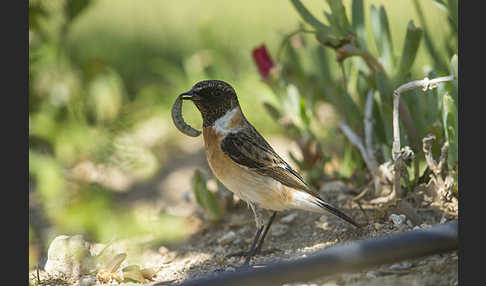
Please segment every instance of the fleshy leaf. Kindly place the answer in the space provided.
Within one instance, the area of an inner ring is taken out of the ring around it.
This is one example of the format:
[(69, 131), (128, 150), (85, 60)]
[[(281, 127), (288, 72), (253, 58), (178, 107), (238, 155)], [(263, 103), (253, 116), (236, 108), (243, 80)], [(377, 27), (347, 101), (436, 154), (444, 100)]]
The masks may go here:
[(359, 44), (360, 47), (365, 48), (366, 48), (366, 39), (365, 20), (364, 9), (363, 0), (353, 0), (352, 3), (352, 30), (356, 32), (357, 34), (357, 40)]
[(329, 33), (330, 32), (330, 28), (326, 25), (321, 22), (311, 14), (309, 10), (302, 4), (300, 0), (290, 0), (293, 5), (304, 21), (306, 22), (318, 30), (321, 31)]
[(403, 79), (410, 70), (415, 60), (417, 53), (422, 37), (423, 31), (420, 27), (416, 27), (413, 22), (413, 20), (410, 20), (407, 29), (406, 37), (405, 38), (403, 51), (401, 53), (401, 59), (397, 74), (397, 79)]
[(334, 18), (334, 22), (336, 25), (339, 31), (340, 36), (345, 37), (350, 33), (351, 33), (351, 26), (347, 18), (344, 5), (343, 5), (342, 1), (338, 0), (327, 0), (332, 12), (332, 17)]
[(206, 180), (200, 170), (196, 170), (193, 176), (192, 182), (193, 186), (193, 191), (194, 191), (197, 203), (204, 209), (205, 213), (211, 221), (217, 221), (221, 219), (223, 215), (223, 210), (219, 203), (217, 196), (210, 191), (206, 187)]
[(371, 5), (371, 24), (376, 46), (383, 64), (389, 74), (394, 64), (393, 45), (389, 25), (387, 16), (384, 7), (380, 6), (379, 10), (373, 5)]
[(449, 168), (453, 168), (456, 163), (458, 159), (458, 126), (457, 122), (458, 118), (457, 109), (456, 105), (453, 99), (449, 94), (445, 94), (443, 98), (443, 123), (445, 135), (446, 138), (449, 143), (448, 156), (448, 162)]
[(451, 74), (455, 77), (453, 78), (458, 79), (458, 57), (455, 53), (451, 59), (450, 65), (451, 67)]

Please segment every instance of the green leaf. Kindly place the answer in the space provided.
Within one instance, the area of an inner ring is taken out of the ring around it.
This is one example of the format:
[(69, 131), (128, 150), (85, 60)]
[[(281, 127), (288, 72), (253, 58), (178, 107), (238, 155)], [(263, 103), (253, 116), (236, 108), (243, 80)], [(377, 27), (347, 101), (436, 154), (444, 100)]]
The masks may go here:
[(223, 210), (216, 195), (214, 194), (206, 188), (206, 180), (200, 170), (196, 170), (193, 176), (192, 181), (193, 190), (196, 198), (196, 202), (203, 208), (208, 218), (212, 221), (218, 221), (222, 218), (223, 214)]
[(290, 0), (293, 5), (304, 21), (306, 22), (315, 28), (320, 31), (329, 33), (330, 32), (330, 28), (326, 25), (321, 22), (311, 14), (309, 10), (302, 4), (300, 0)]
[(374, 5), (371, 5), (371, 21), (372, 29), (377, 49), (379, 53), (382, 62), (386, 71), (390, 73), (394, 65), (393, 46), (389, 25), (387, 16), (384, 8), (382, 5), (378, 11)]
[(301, 120), (306, 128), (307, 129), (309, 129), (310, 125), (310, 117), (306, 106), (306, 102), (304, 98), (301, 98), (300, 101), (300, 116)]
[(446, 11), (448, 10), (447, 5), (444, 0), (433, 0), (434, 4), (435, 4), (440, 8)]
[(449, 19), (450, 19), (452, 28), (457, 32), (457, 28), (458, 22), (457, 18), (458, 16), (458, 0), (448, 0)]
[(343, 37), (347, 37), (349, 33), (351, 33), (352, 32), (351, 27), (347, 18), (345, 8), (341, 0), (327, 0), (332, 12), (332, 17), (334, 18), (334, 22), (336, 25), (340, 35)]
[(451, 66), (450, 71), (452, 75), (453, 75), (455, 79), (458, 79), (458, 57), (455, 53), (451, 59), (450, 66)]
[(48, 12), (40, 2), (40, 1), (35, 2), (29, 1), (29, 29), (36, 30), (40, 29), (40, 23), (42, 18), (45, 18), (44, 19), (49, 16)]
[(73, 21), (78, 15), (80, 15), (83, 10), (89, 6), (92, 1), (93, 0), (68, 0), (65, 7), (66, 15), (69, 21)]
[(285, 64), (291, 67), (293, 75), (297, 76), (298, 77), (304, 77), (305, 75), (305, 71), (302, 64), (301, 57), (296, 49), (293, 45), (286, 45), (286, 47), (287, 55)]
[(344, 115), (345, 115), (349, 122), (352, 126), (355, 126), (361, 123), (363, 118), (363, 115), (360, 109), (349, 93), (343, 90), (341, 95), (342, 99), (341, 104), (345, 111)]
[(439, 72), (445, 72), (447, 66), (447, 62), (443, 56), (438, 50), (436, 46), (436, 41), (431, 36), (429, 32), (430, 30), (427, 25), (424, 13), (419, 0), (413, 0), (412, 2), (414, 6), (416, 12), (419, 19), (419, 22), (423, 29), (425, 45), (429, 54), (432, 58), (435, 66), (434, 68)]
[[(431, 128), (432, 125), (437, 122), (440, 122), (441, 114), (441, 108), (442, 102), (438, 100), (443, 98), (441, 96), (439, 99), (438, 92), (438, 88), (435, 88), (430, 90), (430, 89), (425, 92), (425, 96), (418, 96), (424, 99), (421, 103), (425, 109), (424, 114), (426, 122), (427, 128)], [(430, 71), (427, 76), (429, 79), (439, 77), (435, 71)], [(425, 130), (425, 134), (430, 133)]]
[(327, 19), (330, 26), (331, 31), (334, 36), (338, 39), (342, 38), (342, 34), (339, 28), (339, 23), (338, 25), (337, 20), (332, 14), (325, 11), (323, 13), (326, 18)]
[[(375, 77), (376, 82), (376, 86), (386, 103), (387, 102), (388, 104), (388, 99), (392, 100), (391, 99), (393, 91), (391, 85), (390, 81), (388, 79), (385, 74), (381, 73), (377, 73)], [(389, 105), (391, 106), (391, 101)]]
[(378, 140), (377, 144), (391, 144), (391, 134), (387, 134), (386, 130), (387, 131), (390, 126), (390, 131), (391, 129), (391, 125), (389, 122), (388, 124), (384, 122), (383, 115), (383, 110), (380, 95), (377, 91), (374, 94), (374, 100), (373, 112), (372, 117), (375, 123), (374, 126), (374, 131), (376, 135), (376, 139)]
[(458, 99), (458, 81), (459, 77), (458, 72), (458, 56), (455, 54), (454, 54), (450, 62), (450, 73), (454, 76), (454, 80), (451, 83), (451, 95), (456, 102)]
[(448, 164), (450, 169), (454, 167), (457, 162), (458, 158), (458, 117), (457, 108), (453, 99), (450, 95), (446, 93), (443, 98), (443, 122), (445, 137), (449, 143), (448, 158)]
[(373, 109), (382, 111), (380, 113), (382, 120), (383, 124), (386, 138), (386, 143), (391, 145), (392, 139), (392, 106), (392, 89), (390, 81), (386, 77), (383, 73), (377, 73), (375, 77), (376, 83), (376, 87), (379, 92), (378, 94), (375, 94), (375, 100), (379, 108)]
[(366, 48), (366, 37), (365, 22), (364, 9), (363, 0), (352, 0), (352, 30), (356, 32), (357, 34), (357, 40), (359, 44), (360, 47), (365, 48)]
[(287, 90), (287, 99), (285, 102), (285, 106), (286, 112), (291, 119), (295, 126), (300, 129), (303, 127), (303, 123), (301, 119), (301, 116), (300, 111), (301, 113), (300, 106), (301, 96), (298, 89), (295, 85), (291, 84), (289, 84)]
[(340, 44), (340, 40), (329, 32), (319, 31), (316, 34), (316, 38), (318, 42), (325, 46), (336, 47)]
[(316, 69), (318, 70), (319, 78), (323, 80), (324, 82), (333, 84), (332, 83), (332, 79), (333, 79), (332, 73), (332, 69), (330, 66), (330, 62), (328, 52), (323, 46), (319, 45), (315, 47), (315, 54), (314, 61), (316, 64)]
[(414, 26), (413, 20), (410, 20), (407, 29), (406, 38), (405, 36), (404, 46), (403, 50), (401, 54), (401, 59), (397, 74), (397, 80), (402, 81), (406, 75), (410, 70), (415, 60), (420, 43), (422, 38), (423, 31), (421, 28)]
[(264, 102), (263, 105), (265, 109), (266, 109), (268, 113), (274, 120), (278, 121), (281, 117), (281, 112), (275, 107), (271, 104), (267, 102)]

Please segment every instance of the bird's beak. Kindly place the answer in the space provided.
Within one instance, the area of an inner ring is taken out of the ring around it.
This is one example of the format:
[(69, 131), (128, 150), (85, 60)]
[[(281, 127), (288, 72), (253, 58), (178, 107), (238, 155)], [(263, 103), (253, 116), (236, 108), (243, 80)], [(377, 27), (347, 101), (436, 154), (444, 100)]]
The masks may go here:
[(194, 101), (200, 99), (200, 97), (192, 92), (192, 90), (187, 92), (186, 92), (179, 95), (182, 99), (183, 100), (189, 100)]

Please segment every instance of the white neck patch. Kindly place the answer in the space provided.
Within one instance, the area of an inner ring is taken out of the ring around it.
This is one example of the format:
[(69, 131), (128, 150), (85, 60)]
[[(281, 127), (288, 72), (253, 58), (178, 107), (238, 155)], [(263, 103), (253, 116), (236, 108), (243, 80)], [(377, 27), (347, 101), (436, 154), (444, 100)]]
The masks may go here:
[(221, 133), (225, 135), (229, 133), (234, 133), (238, 131), (238, 129), (231, 129), (230, 124), (233, 117), (238, 111), (238, 107), (235, 107), (235, 108), (231, 110), (226, 112), (226, 114), (215, 121), (214, 126), (216, 130), (217, 133)]

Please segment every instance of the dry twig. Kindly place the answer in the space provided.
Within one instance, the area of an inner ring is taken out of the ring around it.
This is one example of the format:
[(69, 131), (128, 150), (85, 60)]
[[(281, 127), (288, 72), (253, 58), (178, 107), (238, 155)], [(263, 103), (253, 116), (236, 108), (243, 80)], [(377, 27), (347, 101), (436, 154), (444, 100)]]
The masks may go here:
[(439, 158), (439, 162), (435, 161), (432, 154), (432, 142), (435, 138), (435, 136), (430, 134), (423, 138), (423, 149), (427, 164), (433, 174), (431, 174), (431, 181), (429, 182), (433, 184), (434, 195), (434, 199), (442, 200), (447, 202), (452, 200), (453, 194), (452, 196), (453, 179), (449, 174), (443, 179), (442, 172), (443, 166), (445, 165), (447, 158), (448, 147), (449, 145), (447, 141), (444, 144), (441, 149), (441, 154)]
[(402, 170), (404, 167), (404, 150), (400, 148), (399, 114), (400, 98), (400, 94), (406, 91), (414, 89), (419, 87), (423, 87), (423, 90), (432, 89), (438, 86), (439, 83), (455, 80), (452, 74), (451, 76), (441, 77), (430, 80), (426, 77), (424, 80), (420, 80), (412, 81), (402, 85), (395, 90), (393, 94), (393, 135), (394, 139), (392, 149), (392, 156), (394, 163), (394, 173), (393, 192), (399, 197), (403, 196), (400, 183), (400, 177)]

